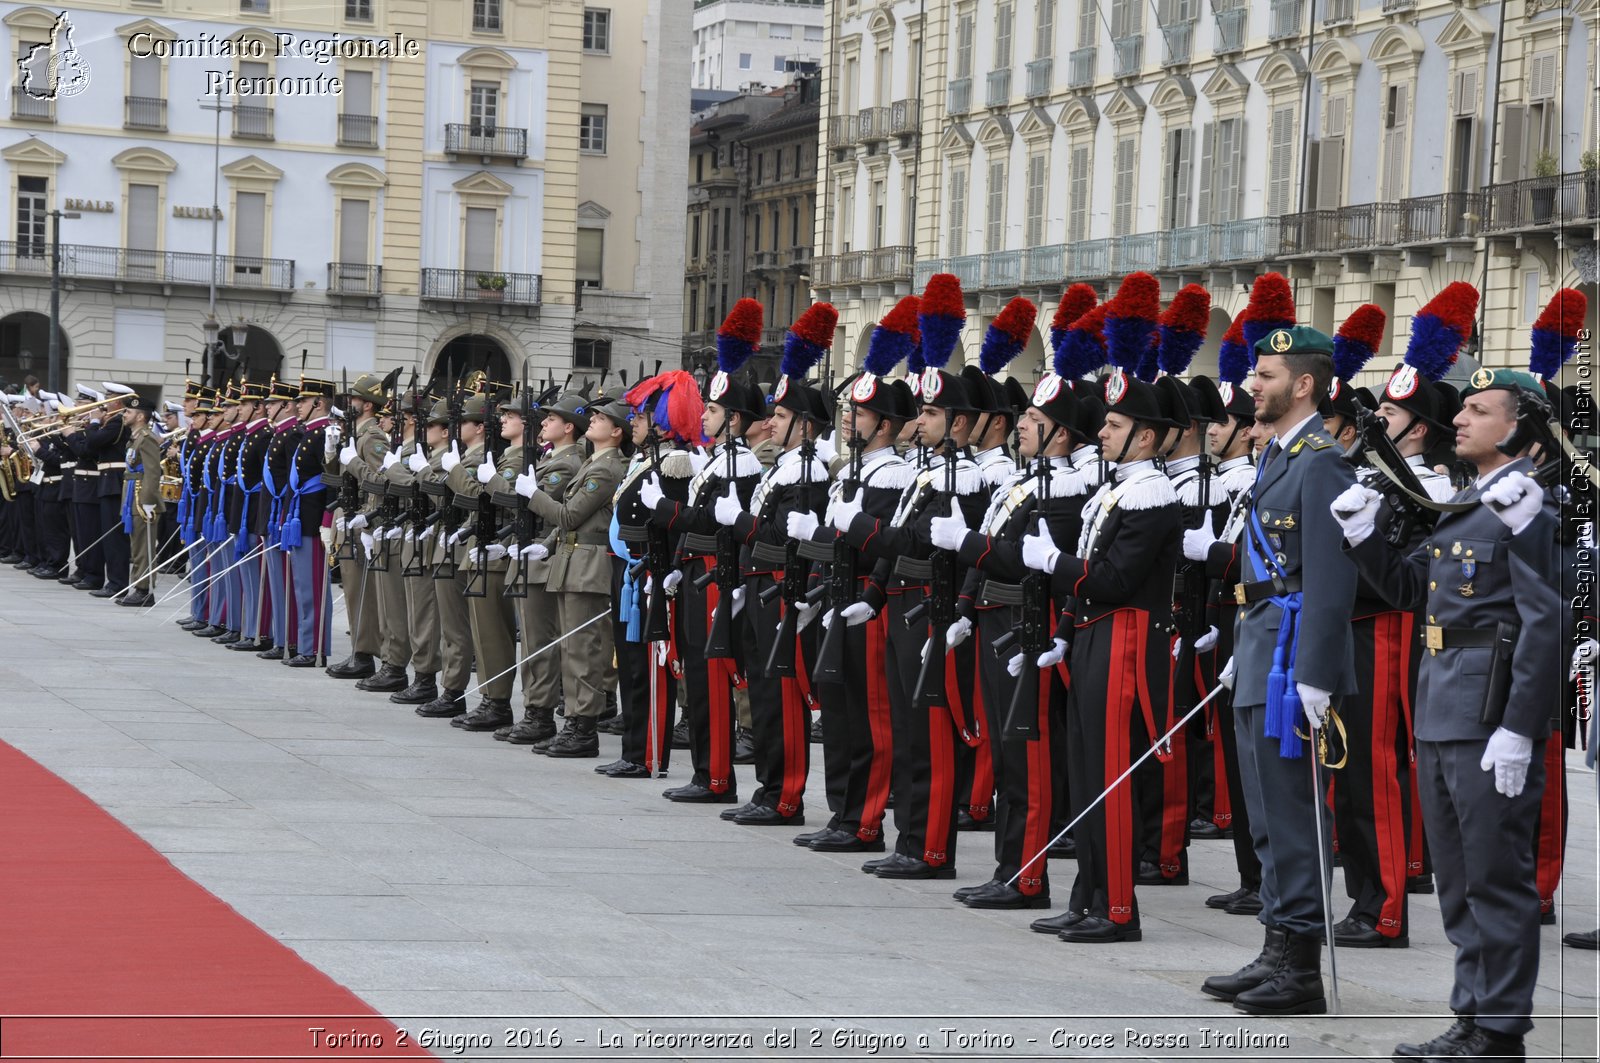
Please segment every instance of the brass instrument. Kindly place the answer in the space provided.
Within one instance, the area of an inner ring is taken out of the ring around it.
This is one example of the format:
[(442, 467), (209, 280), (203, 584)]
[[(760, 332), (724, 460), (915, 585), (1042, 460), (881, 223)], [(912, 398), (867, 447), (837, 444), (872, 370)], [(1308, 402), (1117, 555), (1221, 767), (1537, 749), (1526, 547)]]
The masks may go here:
[(41, 430), (27, 433), (20, 437), (24, 441), (32, 441), (65, 431), (70, 421), (96, 408), (121, 401), (128, 397), (124, 395), (113, 395), (101, 400), (59, 410), (56, 415), (63, 420), (61, 424)]
[(184, 483), (184, 473), (179, 452), (175, 449), (169, 448), (163, 451), (160, 466), (161, 470), (160, 491), (160, 498), (166, 502), (175, 503), (181, 499)]

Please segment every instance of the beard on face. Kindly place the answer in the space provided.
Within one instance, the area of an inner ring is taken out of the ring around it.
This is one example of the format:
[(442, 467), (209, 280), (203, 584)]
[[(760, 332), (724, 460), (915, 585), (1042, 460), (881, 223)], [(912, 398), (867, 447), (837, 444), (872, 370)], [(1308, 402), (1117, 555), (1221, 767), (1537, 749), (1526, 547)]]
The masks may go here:
[(1260, 403), (1255, 412), (1255, 418), (1258, 423), (1271, 425), (1275, 423), (1288, 413), (1291, 404), (1287, 391), (1273, 391), (1263, 390), (1260, 397)]

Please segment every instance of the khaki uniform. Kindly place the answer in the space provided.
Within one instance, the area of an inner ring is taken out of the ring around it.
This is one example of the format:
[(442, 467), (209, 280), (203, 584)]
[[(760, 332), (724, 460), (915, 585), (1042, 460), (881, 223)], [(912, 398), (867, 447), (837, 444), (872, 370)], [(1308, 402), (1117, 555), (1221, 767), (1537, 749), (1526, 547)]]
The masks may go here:
[(613, 495), (627, 468), (621, 450), (608, 448), (595, 452), (578, 471), (562, 502), (540, 493), (529, 499), (529, 507), (553, 529), (543, 542), (551, 552), (547, 588), (559, 597), (559, 630), (567, 636), (562, 655), (562, 681), (568, 717), (598, 718), (605, 706), (605, 694), (615, 686), (614, 648), (610, 623), (588, 623), (610, 609), (612, 572), (609, 535)]
[[(138, 473), (133, 502), (131, 544), (131, 572), (135, 578), (132, 592), (154, 592), (155, 575), (152, 571), (158, 522), (166, 507), (160, 496), (161, 456), (159, 443), (148, 427), (142, 426), (131, 435), (127, 460), (129, 477), (133, 478), (133, 469), (136, 464), (143, 467)], [(146, 505), (154, 505), (156, 517), (146, 521), (142, 508)]]
[[(379, 606), (377, 600), (377, 580), (369, 575), (363, 553), (357, 548), (354, 558), (345, 558), (339, 563), (353, 653), (381, 656), (382, 647), (379, 623)], [(354, 475), (358, 482), (363, 482), (378, 470), (387, 447), (387, 440), (375, 418), (368, 418), (357, 424), (355, 437), (356, 459), (349, 468), (339, 467), (340, 473)], [(342, 514), (348, 520), (357, 514)], [(360, 533), (346, 533), (354, 537)]]
[[(373, 558), (368, 558), (368, 582), (375, 586), (376, 618), (383, 663), (403, 669), (410, 663), (412, 655), (407, 619), (406, 594), (401, 565), (394, 561), (392, 551), (391, 560), (386, 569), (371, 568)], [(378, 516), (384, 501), (384, 488), (391, 470), (383, 470), (382, 463), (390, 445), (388, 437), (378, 429), (379, 442), (371, 444), (377, 453), (377, 462), (368, 470), (364, 469), (359, 479), (367, 495), (364, 508), (368, 521), (367, 532), (375, 537), (374, 550), (382, 550), (382, 543), (378, 539), (386, 529), (380, 526)], [(376, 428), (377, 422), (375, 418), (371, 423)]]
[[(518, 602), (524, 657), (558, 638), (561, 633), (558, 596), (547, 588), (550, 560), (527, 561), (527, 595)], [(523, 661), (519, 669), (526, 709), (553, 709), (560, 697), (560, 682), (563, 645)], [(556, 502), (563, 501), (584, 460), (582, 447), (572, 444), (555, 449), (538, 466), (540, 491)]]
[[(397, 552), (398, 562), (391, 561), (391, 568), (398, 566), (401, 573), (405, 600), (405, 626), (409, 641), (411, 662), (419, 675), (434, 675), (440, 669), (440, 638), (439, 613), (430, 570), (425, 565), (422, 577), (403, 578), (404, 571), (415, 563), (418, 552), (427, 549), (415, 541), (415, 529), (409, 528)], [(391, 466), (384, 474), (387, 482), (403, 487), (415, 484), (420, 477), (410, 471), (407, 460), (418, 449), (418, 442), (413, 438), (404, 442), (400, 451), (401, 461)]]
[[(461, 571), (481, 580), (484, 595), (467, 599), (474, 651), (477, 659), (480, 692), (485, 699), (501, 701), (509, 699), (515, 680), (512, 667), (516, 660), (515, 631), (515, 613), (512, 602), (504, 597), (505, 580), (509, 563), (505, 558), (487, 561), (480, 555), (480, 549), (490, 544), (476, 542), (472, 535), (477, 516), (469, 509), (464, 511), (466, 535), (463, 539), (465, 560)], [(485, 450), (481, 442), (472, 446), (462, 457), (460, 464), (448, 475), (447, 483), (459, 499), (476, 499), (486, 488), (477, 481), (477, 468), (484, 459)], [(495, 467), (508, 487), (522, 467), (521, 447), (507, 448)]]
[[(474, 658), (469, 612), (464, 594), (468, 576), (465, 566), (465, 548), (458, 545), (452, 548), (445, 543), (447, 536), (444, 515), (436, 515), (430, 534), (416, 542), (415, 548), (424, 551), (424, 566), (429, 574), (425, 582), (431, 586), (437, 617), (439, 653), (439, 686), (442, 692), (463, 693), (469, 684)], [(430, 455), (428, 469), (417, 476), (421, 482), (442, 483), (448, 479), (441, 464), (445, 448), (439, 447)], [(452, 578), (433, 578), (434, 569), (452, 555), (457, 567), (457, 574)], [(452, 510), (452, 520), (460, 516)]]

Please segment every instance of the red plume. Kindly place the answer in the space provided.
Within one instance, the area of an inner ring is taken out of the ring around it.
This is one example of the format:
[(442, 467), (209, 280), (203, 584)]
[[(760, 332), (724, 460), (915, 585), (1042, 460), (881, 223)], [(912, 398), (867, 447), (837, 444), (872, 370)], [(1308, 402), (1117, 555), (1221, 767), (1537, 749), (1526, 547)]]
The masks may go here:
[(835, 307), (826, 302), (817, 302), (808, 307), (793, 324), (790, 329), (795, 335), (825, 349), (831, 347), (839, 315)]
[(1108, 316), (1115, 318), (1136, 318), (1154, 321), (1160, 317), (1160, 283), (1148, 272), (1136, 271), (1125, 276), (1108, 307)]
[(1051, 330), (1066, 330), (1075, 321), (1097, 304), (1097, 295), (1091, 286), (1080, 282), (1069, 286), (1062, 296), (1052, 320)]
[(1188, 284), (1179, 290), (1160, 318), (1160, 326), (1204, 334), (1208, 329), (1210, 308), (1210, 297), (1206, 289), (1197, 284)]

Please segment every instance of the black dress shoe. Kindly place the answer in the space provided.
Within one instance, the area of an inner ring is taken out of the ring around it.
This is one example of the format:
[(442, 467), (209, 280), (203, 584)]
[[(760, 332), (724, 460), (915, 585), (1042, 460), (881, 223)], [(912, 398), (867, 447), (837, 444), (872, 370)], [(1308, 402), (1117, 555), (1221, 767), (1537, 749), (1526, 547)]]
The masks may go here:
[(956, 828), (959, 831), (973, 832), (978, 831), (993, 831), (995, 827), (992, 817), (981, 819), (975, 818), (968, 809), (957, 809)]
[(330, 665), (326, 670), (327, 674), (334, 678), (350, 680), (360, 680), (372, 676), (376, 670), (372, 656), (368, 654), (355, 652), (343, 661)]
[(1521, 1036), (1509, 1035), (1490, 1030), (1482, 1026), (1476, 1026), (1470, 1034), (1449, 1054), (1448, 1058), (1484, 1058), (1508, 1061), (1526, 1059), (1525, 1041)]
[(1553, 907), (1548, 910), (1541, 910), (1540, 917), (1540, 925), (1554, 925), (1557, 921), (1555, 912)]
[(243, 639), (237, 642), (230, 644), (227, 648), (232, 651), (261, 653), (270, 648), (272, 644), (269, 638)]
[(1035, 920), (1030, 925), (1030, 930), (1037, 933), (1057, 935), (1061, 932), (1081, 922), (1088, 917), (1085, 912), (1078, 911), (1068, 911), (1058, 915), (1045, 917)]
[(680, 719), (671, 731), (670, 740), (670, 748), (685, 750), (690, 749), (690, 740), (688, 724), (686, 719)]
[(1409, 876), (1406, 881), (1406, 893), (1411, 894), (1432, 894), (1436, 891), (1432, 874)]
[(645, 765), (631, 762), (623, 762), (622, 765), (604, 773), (607, 777), (616, 778), (647, 778), (651, 776), (651, 772)]
[(804, 811), (799, 811), (792, 815), (784, 816), (775, 808), (764, 805), (756, 805), (749, 811), (733, 817), (733, 823), (744, 826), (805, 826)]
[(1577, 949), (1591, 951), (1600, 950), (1600, 930), (1593, 930), (1584, 932), (1570, 932), (1564, 935), (1562, 941), (1565, 946)]
[(1189, 881), (1187, 873), (1181, 871), (1177, 874), (1169, 877), (1164, 875), (1160, 867), (1153, 863), (1146, 861), (1141, 861), (1135, 879), (1136, 885), (1187, 885)]
[(93, 592), (102, 589), (104, 585), (103, 581), (99, 582), (81, 579), (71, 584), (72, 588), (77, 590)]
[(752, 732), (742, 727), (737, 727), (731, 763), (737, 765), (754, 764), (756, 757), (756, 752)]
[(62, 570), (56, 568), (44, 567), (31, 570), (30, 575), (42, 580), (60, 580), (63, 574)]
[(1046, 859), (1076, 859), (1077, 853), (1077, 846), (1074, 838), (1067, 836), (1053, 844), (1046, 850)]
[(994, 881), (985, 884), (964, 898), (963, 902), (970, 908), (1003, 910), (1044, 909), (1050, 906), (1049, 893), (1028, 895), (1001, 881)]
[(464, 692), (444, 689), (438, 698), (424, 705), (418, 707), (413, 711), (423, 718), (454, 718), (465, 714), (467, 710)]
[(595, 773), (603, 775), (608, 773), (612, 770), (621, 767), (631, 762), (619, 758), (618, 760), (602, 765), (597, 766), (593, 769)]
[(121, 592), (123, 588), (117, 585), (106, 583), (97, 589), (91, 592), (91, 597), (100, 598), (112, 598)]
[(731, 788), (721, 793), (717, 793), (709, 788), (693, 783), (663, 791), (663, 797), (676, 803), (696, 803), (737, 805), (738, 801), (737, 791)]
[(409, 684), (408, 670), (403, 666), (393, 665), (385, 662), (379, 670), (372, 675), (357, 682), (356, 689), (370, 692), (395, 693), (406, 689)]
[(228, 630), (210, 640), (215, 643), (225, 646), (230, 646), (242, 639), (242, 632), (235, 630)]
[(1216, 825), (1212, 820), (1198, 817), (1189, 823), (1189, 833), (1192, 839), (1217, 839), (1226, 837), (1228, 833)]
[(224, 633), (225, 629), (217, 625), (208, 623), (202, 627), (190, 629), (190, 633), (196, 637), (209, 639), (214, 638)]
[(1237, 900), (1226, 905), (1223, 910), (1228, 914), (1246, 916), (1258, 915), (1261, 911), (1263, 906), (1259, 894), (1255, 891), (1249, 891)]
[(308, 668), (315, 667), (317, 663), (317, 658), (309, 654), (299, 654), (291, 657), (285, 662), (288, 667), (297, 668)]
[(1351, 916), (1334, 925), (1334, 938), (1336, 946), (1342, 948), (1409, 948), (1409, 937), (1405, 933), (1394, 937), (1387, 937), (1380, 933), (1375, 927), (1359, 917)]
[(1422, 1043), (1401, 1043), (1396, 1046), (1392, 1058), (1397, 1061), (1409, 1059), (1430, 1059), (1453, 1056), (1457, 1048), (1470, 1039), (1477, 1027), (1472, 1016), (1459, 1017), (1444, 1034)]
[(966, 897), (1002, 882), (998, 879), (992, 879), (985, 882), (957, 888), (952, 894), (953, 900), (964, 901)]
[[(285, 647), (274, 645), (264, 651), (257, 653), (257, 658), (272, 661), (280, 661), (284, 659), (286, 654)], [(290, 651), (287, 656), (291, 657), (296, 656)]]
[(13, 565), (23, 560), (22, 555), (17, 553), (9, 553), (0, 557), (0, 565)]
[(737, 816), (745, 814), (754, 810), (759, 807), (755, 802), (748, 802), (730, 809), (725, 809), (719, 813), (719, 818), (726, 821), (733, 821)]
[(141, 591), (136, 591), (124, 595), (119, 598), (115, 599), (115, 604), (124, 607), (144, 607), (153, 605), (154, 599), (152, 595)]
[(835, 832), (839, 828), (829, 825), (817, 830), (798, 834), (791, 838), (792, 843), (800, 847), (807, 847), (813, 841)]
[(833, 830), (808, 843), (807, 848), (817, 852), (868, 852), (873, 853), (884, 852), (886, 848), (885, 843), (881, 836), (871, 841), (865, 841), (855, 833), (843, 830)]
[(1087, 915), (1082, 919), (1057, 934), (1061, 940), (1074, 943), (1105, 943), (1136, 942), (1142, 940), (1142, 931), (1138, 925), (1133, 923), (1119, 924), (1105, 917), (1094, 915)]
[(1253, 894), (1248, 888), (1242, 886), (1237, 889), (1228, 893), (1212, 895), (1205, 899), (1204, 904), (1209, 908), (1220, 910), (1224, 910), (1231, 904)]
[(909, 857), (897, 853), (889, 856), (889, 861), (875, 870), (874, 874), (878, 877), (888, 879), (944, 879), (955, 878), (956, 868), (950, 865), (934, 866), (922, 860)]
[(892, 852), (887, 856), (866, 861), (861, 866), (861, 872), (868, 874), (875, 874), (877, 869), (888, 864), (900, 855)]

